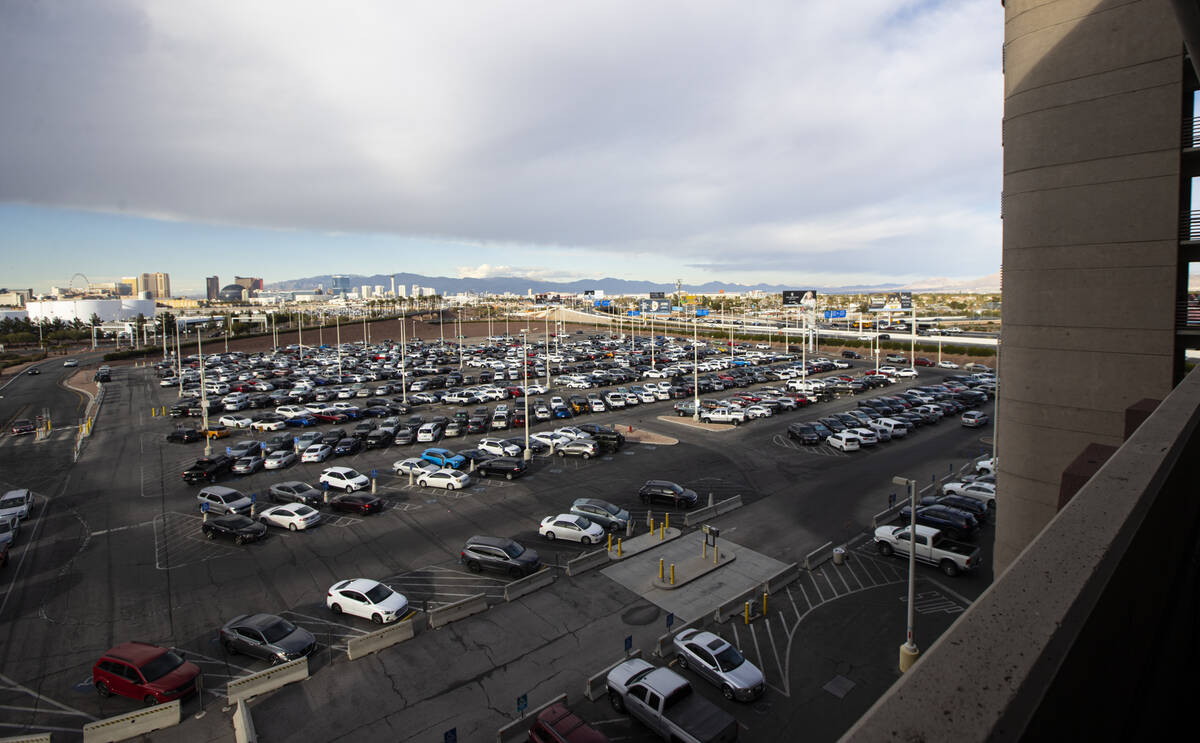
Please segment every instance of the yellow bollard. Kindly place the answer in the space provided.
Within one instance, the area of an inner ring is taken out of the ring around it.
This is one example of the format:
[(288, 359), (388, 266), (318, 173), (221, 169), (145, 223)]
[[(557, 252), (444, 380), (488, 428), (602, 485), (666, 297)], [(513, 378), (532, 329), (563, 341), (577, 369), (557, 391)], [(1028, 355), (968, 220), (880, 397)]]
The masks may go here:
[(659, 579), (661, 582), (664, 578), (664, 559), (660, 557), (660, 562)]
[(717, 564), (718, 562), (719, 551), (719, 547), (715, 546), (714, 547), (714, 564)]
[(664, 526), (665, 528), (669, 528), (669, 513), (666, 513), (664, 517)]
[(744, 624), (747, 625), (749, 624), (750, 616), (750, 601), (746, 601), (744, 609)]
[(673, 562), (670, 567), (670, 584), (673, 585), (675, 584), (675, 565)]
[(607, 542), (608, 546), (607, 547), (607, 551), (611, 552), (612, 550), (612, 535), (610, 532), (608, 535)]
[(617, 546), (618, 557), (622, 557), (622, 539), (618, 537)]
[(665, 533), (665, 528), (663, 524), (660, 524), (659, 535), (659, 537), (660, 541), (664, 539)]
[(653, 517), (649, 518), (649, 522), (650, 532), (653, 533), (654, 531), (654, 522)]
[(764, 618), (767, 613), (767, 606), (768, 592), (764, 591), (762, 599), (762, 611)]
[(155, 417), (157, 417), (157, 408), (152, 408), (152, 418)]
[(707, 549), (707, 542), (705, 541), (706, 542), (702, 542), (702, 559), (705, 559), (707, 555), (706, 551)]

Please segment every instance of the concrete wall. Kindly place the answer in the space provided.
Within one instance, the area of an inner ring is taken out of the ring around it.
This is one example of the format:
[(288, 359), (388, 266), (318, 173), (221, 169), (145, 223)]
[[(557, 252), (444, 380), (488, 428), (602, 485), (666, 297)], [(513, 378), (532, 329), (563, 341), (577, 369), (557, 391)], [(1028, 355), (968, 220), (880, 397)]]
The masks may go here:
[(1003, 326), (998, 417), (999, 491), (995, 568), (998, 575), (1056, 513), (1061, 472), (1088, 443), (1120, 444), (1124, 409), (1141, 398), (1162, 399), (1171, 388), (1174, 341), (1174, 304), (1178, 247), (1183, 40), (1168, 0), (1010, 0), (1006, 3), (1003, 238)]

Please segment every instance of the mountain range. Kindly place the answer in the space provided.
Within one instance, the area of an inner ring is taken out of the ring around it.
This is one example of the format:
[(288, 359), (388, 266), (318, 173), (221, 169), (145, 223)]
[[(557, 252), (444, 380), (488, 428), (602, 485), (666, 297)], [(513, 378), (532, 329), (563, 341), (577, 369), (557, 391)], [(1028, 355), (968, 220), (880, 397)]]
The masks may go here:
[[(674, 293), (675, 284), (608, 278), (565, 282), (540, 280), (521, 277), (462, 278), (434, 277), (408, 273), (348, 276), (352, 290), (364, 285), (381, 285), (390, 290), (393, 276), (397, 285), (430, 287), (443, 295), (463, 292), (525, 295), (530, 292), (580, 293), (586, 290), (595, 290), (613, 296), (646, 294), (652, 292)], [(906, 284), (851, 285), (834, 287), (758, 284), (748, 285), (724, 282), (709, 282), (702, 284), (684, 284), (683, 292), (696, 294), (737, 293), (756, 291), (775, 293), (790, 289), (813, 290), (829, 294), (853, 294), (910, 291), (945, 293), (992, 293), (1000, 291), (1000, 272), (975, 279), (932, 278)], [(328, 289), (333, 286), (333, 275), (320, 275), (276, 282), (266, 285), (266, 289), (286, 291), (314, 290), (320, 287)]]

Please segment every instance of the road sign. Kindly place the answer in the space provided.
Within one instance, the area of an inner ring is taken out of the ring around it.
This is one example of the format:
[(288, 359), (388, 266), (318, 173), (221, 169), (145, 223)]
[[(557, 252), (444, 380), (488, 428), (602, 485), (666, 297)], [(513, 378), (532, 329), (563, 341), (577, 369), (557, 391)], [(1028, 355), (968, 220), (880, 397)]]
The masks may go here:
[(633, 641), (632, 635), (630, 635), (625, 637), (624, 646), (626, 654), (628, 654), (632, 651)]
[(710, 310), (706, 309), (696, 309), (696, 317), (702, 317), (710, 315)]
[(846, 310), (828, 310), (824, 312), (824, 317), (827, 319), (844, 318), (848, 315)]
[(255, 493), (251, 493), (250, 495), (250, 499), (252, 503), (256, 503), (257, 499), (257, 494)]
[(632, 317), (634, 316), (638, 316), (641, 314), (640, 311), (634, 310), (627, 310), (627, 315)]
[[(209, 503), (203, 502), (200, 506), (200, 510), (204, 513), (208, 512), (209, 508)], [(630, 642), (627, 640), (627, 644)]]
[(666, 620), (666, 625), (668, 630), (670, 630), (674, 622), (675, 616), (673, 613), (668, 613)]
[(665, 292), (649, 292), (649, 299), (656, 299), (660, 300), (665, 298)]
[(521, 694), (517, 699), (517, 708), (518, 714), (522, 714), (527, 707), (527, 694)]

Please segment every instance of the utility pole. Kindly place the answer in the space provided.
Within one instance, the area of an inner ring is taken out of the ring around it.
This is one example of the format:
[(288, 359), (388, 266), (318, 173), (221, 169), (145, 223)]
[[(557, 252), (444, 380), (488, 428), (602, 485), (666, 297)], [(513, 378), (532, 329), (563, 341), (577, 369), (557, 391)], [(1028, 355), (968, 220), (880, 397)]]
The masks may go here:
[(896, 476), (892, 480), (893, 484), (908, 487), (910, 512), (909, 539), (909, 566), (907, 608), (907, 623), (906, 642), (900, 647), (899, 664), (899, 669), (902, 673), (907, 671), (916, 660), (919, 654), (919, 650), (914, 640), (915, 567), (915, 557), (917, 536), (916, 529), (916, 480)]

